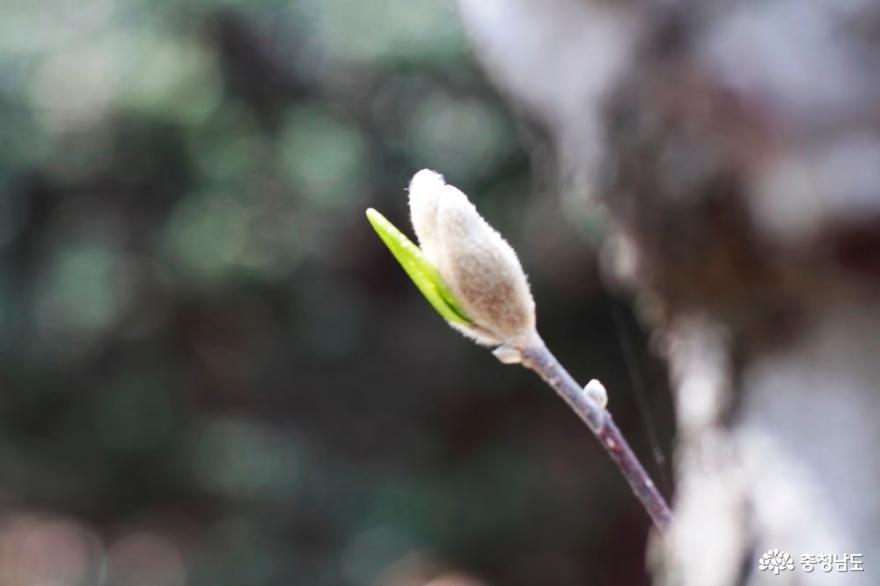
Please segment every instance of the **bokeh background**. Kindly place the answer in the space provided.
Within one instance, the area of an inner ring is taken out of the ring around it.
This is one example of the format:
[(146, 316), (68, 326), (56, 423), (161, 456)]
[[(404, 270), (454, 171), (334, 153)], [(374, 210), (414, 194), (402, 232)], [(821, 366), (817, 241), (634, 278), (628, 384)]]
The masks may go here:
[(463, 189), (516, 247), (533, 282), (543, 336), (579, 379), (599, 378), (609, 387), (612, 411), (664, 491), (669, 492), (670, 403), (663, 374), (625, 300), (600, 287), (595, 250), (605, 228), (603, 213), (558, 186), (542, 131), (514, 112), (492, 88), (472, 56), (452, 5), (443, 0), (40, 0), (4, 0), (0, 28), (0, 585), (424, 585), (625, 585), (645, 583), (646, 516), (589, 432), (537, 378), (524, 370), (505, 366), (449, 329), (418, 294), (364, 220), (365, 207), (376, 206), (400, 226), (407, 226), (404, 188), (413, 172), (429, 166)]

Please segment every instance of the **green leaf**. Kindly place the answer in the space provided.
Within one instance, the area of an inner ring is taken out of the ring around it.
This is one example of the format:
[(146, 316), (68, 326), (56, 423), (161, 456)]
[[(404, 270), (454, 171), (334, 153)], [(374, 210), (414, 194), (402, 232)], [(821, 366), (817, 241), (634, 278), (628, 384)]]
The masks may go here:
[(469, 327), (472, 323), (441, 279), (435, 267), (425, 259), (424, 255), (420, 248), (416, 245), (379, 212), (373, 208), (369, 208), (366, 213), (367, 217), (374, 229), (414, 283), (437, 312), (447, 321)]

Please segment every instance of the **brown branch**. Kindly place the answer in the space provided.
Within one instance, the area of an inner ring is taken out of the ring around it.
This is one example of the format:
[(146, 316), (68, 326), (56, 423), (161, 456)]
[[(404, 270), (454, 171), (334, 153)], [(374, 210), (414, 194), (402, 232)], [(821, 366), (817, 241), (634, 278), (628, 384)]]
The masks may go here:
[(522, 364), (534, 371), (557, 392), (593, 432), (603, 447), (617, 466), (644, 507), (658, 530), (662, 533), (666, 531), (672, 519), (672, 514), (668, 505), (614, 422), (609, 412), (597, 404), (582, 388), (565, 369), (540, 339), (522, 351)]

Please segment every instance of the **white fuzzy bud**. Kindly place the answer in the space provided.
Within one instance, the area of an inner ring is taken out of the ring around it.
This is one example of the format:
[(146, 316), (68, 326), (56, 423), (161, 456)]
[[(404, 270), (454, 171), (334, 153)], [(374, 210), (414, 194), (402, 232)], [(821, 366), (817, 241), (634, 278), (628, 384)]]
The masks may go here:
[(524, 271), (514, 250), (480, 215), (464, 193), (444, 183), (441, 176), (425, 169), (415, 175), (410, 185), (409, 199), (413, 224), (421, 248), (472, 323), (471, 327), (451, 324), (482, 344), (491, 345), (505, 344), (519, 348), (524, 347), (535, 333), (535, 306)]
[(584, 388), (584, 392), (603, 409), (608, 405), (608, 397), (607, 392), (603, 384), (596, 379), (592, 379)]
[(432, 264), (437, 265), (436, 238), (437, 213), (438, 203), (446, 185), (441, 175), (425, 168), (414, 175), (409, 185), (409, 203), (411, 219), (421, 250)]

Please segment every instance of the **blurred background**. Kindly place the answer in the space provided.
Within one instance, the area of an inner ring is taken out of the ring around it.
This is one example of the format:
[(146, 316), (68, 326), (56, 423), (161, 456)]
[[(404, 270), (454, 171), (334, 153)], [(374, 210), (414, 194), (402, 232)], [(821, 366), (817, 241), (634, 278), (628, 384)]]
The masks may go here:
[(601, 290), (594, 250), (605, 229), (604, 215), (556, 187), (549, 148), (534, 125), (508, 109), (475, 64), (452, 5), (444, 0), (88, 0), (5, 0), (0, 30), (0, 585), (370, 585), (643, 585), (648, 519), (590, 433), (533, 374), (500, 363), (450, 330), (421, 297), (366, 223), (363, 210), (372, 205), (408, 229), (404, 187), (415, 170), (433, 167), (466, 192), (518, 250), (534, 286), (542, 335), (579, 380), (603, 379), (618, 423), (667, 495), (671, 414), (664, 376), (625, 300)]

